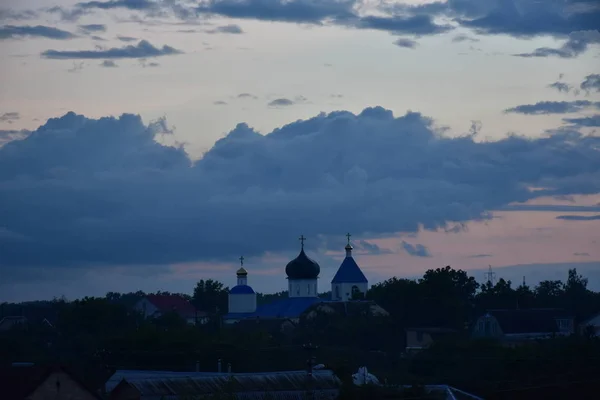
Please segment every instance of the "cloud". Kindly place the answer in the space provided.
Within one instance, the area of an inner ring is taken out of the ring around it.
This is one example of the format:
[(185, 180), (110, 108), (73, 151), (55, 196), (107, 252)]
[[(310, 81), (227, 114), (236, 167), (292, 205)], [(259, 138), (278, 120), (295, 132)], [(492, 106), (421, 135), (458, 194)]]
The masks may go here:
[(103, 62), (99, 64), (101, 67), (110, 68), (114, 68), (119, 66), (113, 61), (111, 60), (104, 60)]
[(20, 140), (24, 138), (30, 134), (30, 131), (26, 130), (0, 130), (0, 147), (12, 141), (16, 140)]
[(113, 59), (136, 58), (157, 57), (171, 55), (182, 54), (183, 52), (172, 47), (165, 45), (161, 48), (154, 47), (152, 44), (145, 40), (141, 40), (137, 45), (130, 45), (119, 48), (112, 48), (105, 50), (62, 51), (52, 50), (47, 50), (40, 54), (42, 57), (52, 59)]
[(130, 42), (137, 41), (138, 39), (133, 37), (123, 36), (118, 35), (117, 38), (119, 40), (125, 42)]
[(479, 42), (479, 39), (463, 34), (457, 34), (452, 40), (452, 42), (459, 43), (468, 41), (469, 42)]
[(578, 256), (589, 257), (590, 255), (589, 253), (585, 252), (577, 252), (573, 253), (574, 256)]
[(571, 91), (572, 87), (572, 86), (566, 83), (557, 81), (546, 86), (549, 88), (551, 88), (555, 89), (560, 92), (568, 93)]
[(390, 254), (394, 253), (391, 250), (387, 249), (383, 249), (379, 246), (378, 245), (364, 240), (360, 240), (357, 244), (358, 250), (366, 254), (371, 255), (375, 255)]
[(11, 20), (29, 20), (38, 18), (37, 12), (30, 10), (20, 10), (4, 9), (0, 9), (0, 21)]
[(5, 113), (0, 115), (0, 122), (6, 122), (10, 124), (11, 124), (15, 121), (19, 120), (20, 118), (20, 114), (17, 112), (7, 112)]
[(600, 31), (594, 30), (592, 31), (583, 31), (573, 32), (569, 35), (569, 39), (559, 48), (552, 48), (544, 47), (535, 49), (533, 52), (527, 53), (514, 54), (514, 56), (530, 58), (533, 57), (545, 57), (556, 56), (562, 58), (574, 58), (585, 52), (590, 45), (600, 43)]
[(401, 39), (397, 39), (394, 43), (396, 46), (404, 48), (415, 49), (418, 44), (416, 41), (410, 39), (404, 38), (399, 38)]
[(431, 255), (428, 249), (424, 245), (420, 244), (416, 244), (414, 245), (409, 243), (405, 241), (402, 241), (402, 247), (409, 255), (417, 257), (431, 257)]
[(84, 9), (102, 9), (106, 10), (113, 9), (117, 9), (121, 8), (135, 11), (146, 10), (154, 10), (159, 8), (162, 6), (161, 1), (145, 0), (111, 0), (107, 1), (98, 1), (82, 2), (77, 4), (76, 7)]
[(75, 35), (67, 31), (52, 27), (39, 25), (33, 26), (22, 26), (6, 25), (1, 27), (0, 28), (0, 40), (28, 37), (49, 38), (47, 39), (64, 40), (71, 39), (76, 37)]
[(80, 71), (84, 69), (85, 63), (83, 62), (73, 62), (73, 64), (72, 68), (68, 69), (67, 71), (71, 73), (81, 72)]
[(493, 255), (491, 254), (473, 254), (475, 255), (470, 255), (469, 258), (486, 258), (493, 257)]
[(278, 98), (269, 102), (268, 105), (270, 107), (275, 107), (290, 106), (296, 103), (292, 100), (285, 98)]
[(600, 220), (600, 215), (587, 216), (577, 215), (561, 215), (556, 217), (556, 219), (572, 221), (591, 221)]
[(227, 102), (219, 100), (220, 101), (216, 101), (212, 103), (215, 105), (227, 105)]
[(595, 91), (596, 92), (600, 92), (600, 74), (591, 74), (587, 76), (586, 76), (584, 80), (580, 85), (580, 89), (589, 92)]
[(160, 65), (160, 64), (154, 61), (148, 62), (149, 61), (145, 58), (141, 58), (140, 60), (139, 58), (139, 65), (143, 68), (148, 68), (146, 67), (152, 68), (161, 66)]
[(600, 127), (600, 114), (597, 114), (589, 117), (573, 118), (564, 118), (563, 121), (570, 124), (581, 127)]
[(78, 28), (86, 33), (90, 33), (95, 32), (93, 33), (102, 32), (106, 32), (106, 25), (100, 24), (88, 24), (86, 25), (79, 25)]
[(254, 99), (254, 100), (258, 99), (258, 97), (250, 93), (241, 93), (239, 94), (238, 94), (237, 98), (244, 99)]
[[(183, 148), (163, 146), (155, 139), (170, 132), (164, 119), (145, 125), (139, 116), (125, 114), (118, 118), (91, 119), (72, 113), (49, 120), (25, 139), (9, 142), (0, 149), (0, 222), (2, 228), (28, 239), (28, 243), (0, 241), (3, 270), (41, 267), (100, 268), (104, 265), (136, 266), (237, 259), (240, 253), (252, 258), (270, 252), (297, 252), (297, 236), (302, 233), (310, 238), (310, 251), (318, 251), (322, 238), (338, 237), (350, 228), (357, 237), (384, 236), (399, 232), (415, 232), (421, 229), (444, 229), (459, 223), (489, 218), (489, 211), (542, 196), (600, 193), (600, 138), (573, 132), (530, 138), (513, 135), (496, 141), (476, 141), (469, 135), (448, 136), (436, 129), (434, 121), (414, 112), (396, 118), (391, 111), (376, 106), (357, 113), (338, 111), (291, 123), (264, 135), (241, 123), (220, 140), (198, 161), (193, 163)], [(531, 191), (530, 187), (545, 187), (545, 191)], [(411, 243), (410, 251), (423, 251)]]
[(244, 32), (240, 26), (235, 24), (232, 24), (228, 25), (220, 26), (210, 30), (205, 31), (211, 34), (219, 33), (232, 34), (240, 34), (244, 33)]
[(325, 0), (321, 1), (309, 0), (293, 0), (289, 1), (277, 0), (208, 0), (198, 6), (196, 10), (197, 14), (213, 14), (238, 19), (250, 19), (272, 21), (315, 24), (319, 24), (328, 19), (345, 19), (355, 16), (351, 9), (358, 2), (354, 0)]
[(578, 100), (576, 101), (543, 101), (533, 104), (521, 105), (507, 109), (503, 112), (508, 113), (517, 113), (531, 115), (558, 114), (574, 113), (587, 108), (595, 108), (600, 109), (600, 102), (593, 102), (585, 100)]

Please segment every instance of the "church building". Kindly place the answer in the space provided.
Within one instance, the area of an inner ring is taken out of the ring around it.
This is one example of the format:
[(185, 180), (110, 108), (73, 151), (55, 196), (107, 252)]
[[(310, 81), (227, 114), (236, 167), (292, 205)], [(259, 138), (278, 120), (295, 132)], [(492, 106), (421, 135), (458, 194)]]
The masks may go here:
[(288, 282), (288, 298), (262, 305), (257, 307), (255, 291), (248, 284), (248, 273), (243, 266), (243, 257), (240, 258), (242, 266), (237, 272), (237, 285), (230, 289), (228, 314), (224, 316), (224, 323), (234, 323), (242, 319), (284, 319), (298, 320), (301, 314), (314, 304), (328, 302), (343, 302), (362, 299), (368, 288), (368, 281), (352, 256), (352, 247), (350, 243), (350, 234), (346, 234), (349, 243), (345, 246), (346, 256), (334, 277), (331, 283), (332, 294), (330, 299), (319, 298), (318, 281), (321, 269), (318, 263), (307, 256), (304, 248), (305, 236), (300, 236), (301, 250), (297, 257), (290, 261), (286, 266), (285, 270)]

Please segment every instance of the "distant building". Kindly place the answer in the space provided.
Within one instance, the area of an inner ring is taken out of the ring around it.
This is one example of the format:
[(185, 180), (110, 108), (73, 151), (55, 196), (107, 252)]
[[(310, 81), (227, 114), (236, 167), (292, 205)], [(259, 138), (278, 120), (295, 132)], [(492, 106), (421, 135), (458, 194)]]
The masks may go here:
[(243, 257), (241, 257), (241, 268), (236, 272), (237, 278), (237, 285), (233, 287), (229, 290), (228, 300), (229, 304), (229, 313), (240, 314), (244, 314), (255, 313), (257, 306), (257, 297), (256, 293), (251, 286), (248, 285), (248, 273), (243, 266)]
[(157, 318), (173, 311), (190, 324), (202, 323), (207, 320), (207, 315), (205, 312), (199, 311), (186, 299), (177, 295), (147, 295), (141, 299), (135, 304), (134, 309), (143, 314), (145, 318)]
[(415, 327), (405, 329), (406, 341), (406, 345), (405, 349), (406, 353), (416, 352), (427, 348), (440, 339), (457, 334), (457, 330), (437, 327)]
[(331, 301), (346, 301), (363, 298), (368, 289), (368, 281), (360, 268), (352, 256), (353, 247), (350, 243), (350, 234), (347, 234), (348, 242), (345, 247), (346, 255), (337, 272), (331, 282)]
[(566, 336), (574, 333), (574, 317), (563, 310), (557, 309), (520, 309), (512, 310), (503, 309), (499, 310), (489, 310), (483, 315), (476, 320), (473, 329), (472, 336), (476, 338), (494, 338), (505, 342), (514, 343), (533, 340), (549, 338), (555, 336)]
[(583, 334), (589, 333), (593, 335), (593, 336), (600, 337), (600, 314), (596, 314), (582, 323), (581, 325), (580, 323), (580, 332)]
[[(238, 284), (229, 291), (229, 313), (223, 317), (224, 322), (230, 324), (247, 318), (260, 319), (289, 319), (296, 324), (302, 314), (315, 304), (328, 302), (318, 297), (318, 280), (321, 268), (317, 262), (309, 258), (305, 252), (304, 245), (305, 237), (300, 236), (301, 248), (299, 255), (287, 264), (285, 270), (288, 282), (288, 298), (283, 299), (256, 307), (256, 295), (254, 291), (247, 283), (247, 271), (242, 267), (237, 272)], [(350, 235), (348, 234), (348, 243), (345, 248), (346, 256), (332, 282), (332, 298), (330, 302), (345, 302), (363, 297), (368, 288), (368, 281), (352, 257), (352, 247), (349, 240)]]
[[(307, 398), (328, 399), (336, 399), (339, 395), (342, 382), (331, 370), (316, 370), (310, 375), (305, 371), (268, 372), (264, 373), (224, 373), (149, 371), (117, 371), (107, 383), (106, 390), (110, 392), (109, 400), (154, 400), (167, 399), (204, 398), (208, 396), (222, 394), (229, 399), (228, 395), (238, 399), (273, 400), (303, 400)], [(313, 392), (314, 397), (310, 396)]]
[(96, 389), (89, 387), (73, 373), (65, 367), (59, 366), (42, 366), (26, 364), (27, 365), (19, 364), (21, 365), (0, 368), (0, 398), (10, 400), (66, 399), (81, 400), (100, 400), (102, 399)]

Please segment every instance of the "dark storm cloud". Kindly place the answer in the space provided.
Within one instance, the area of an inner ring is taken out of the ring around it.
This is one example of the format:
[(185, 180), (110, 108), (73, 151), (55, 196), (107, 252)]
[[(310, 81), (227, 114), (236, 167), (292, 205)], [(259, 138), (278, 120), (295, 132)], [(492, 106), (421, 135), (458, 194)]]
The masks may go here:
[(521, 105), (507, 109), (503, 112), (508, 113), (517, 113), (531, 115), (556, 114), (563, 114), (577, 112), (587, 108), (595, 108), (600, 109), (600, 102), (595, 102), (584, 100), (579, 100), (575, 101), (543, 101), (533, 104)]
[(19, 140), (24, 138), (30, 134), (30, 131), (26, 130), (0, 130), (0, 146), (3, 146), (5, 144), (15, 140)]
[(431, 257), (431, 255), (428, 249), (428, 248), (421, 244), (416, 244), (414, 245), (409, 243), (405, 241), (402, 241), (402, 247), (406, 253), (407, 253), (412, 256), (417, 257)]
[(561, 215), (556, 217), (556, 219), (572, 221), (591, 221), (600, 220), (600, 215), (587, 216), (575, 215)]
[[(321, 114), (308, 120), (295, 121), (264, 136), (241, 123), (194, 164), (183, 149), (163, 146), (153, 139), (169, 131), (164, 119), (147, 126), (135, 115), (94, 120), (72, 113), (50, 120), (25, 139), (6, 143), (0, 150), (0, 229), (7, 234), (0, 239), (2, 268), (35, 266), (140, 265), (232, 259), (244, 254), (251, 258), (268, 252), (295, 250), (301, 233), (309, 237), (311, 250), (318, 249), (322, 238), (337, 237), (350, 229), (357, 237), (383, 236), (398, 232), (414, 232), (420, 229), (443, 229), (475, 219), (489, 218), (489, 211), (542, 196), (600, 193), (600, 138), (575, 133), (557, 133), (538, 138), (527, 138), (513, 135), (497, 141), (476, 142), (471, 136), (448, 137), (435, 129), (433, 121), (415, 112), (396, 118), (389, 109), (368, 108), (357, 115), (344, 111)], [(402, 248), (417, 254), (428, 254), (414, 243)], [(529, 187), (544, 187), (545, 191), (531, 191)]]
[(535, 57), (547, 57), (554, 56), (562, 58), (574, 58), (585, 52), (589, 47), (591, 45), (600, 43), (600, 31), (579, 31), (577, 32), (573, 32), (569, 35), (569, 39), (559, 48), (552, 48), (544, 47), (535, 49), (534, 52), (515, 54), (515, 56), (528, 58)]
[(67, 31), (52, 27), (39, 25), (33, 26), (23, 26), (5, 25), (0, 27), (0, 40), (28, 37), (46, 38), (50, 39), (63, 40), (75, 38), (75, 35)]
[(53, 50), (48, 50), (41, 53), (41, 57), (52, 59), (113, 59), (136, 58), (143, 58), (182, 54), (183, 52), (165, 44), (162, 48), (157, 48), (147, 41), (143, 40), (136, 45), (130, 45), (119, 48), (112, 48), (104, 50), (61, 51)]
[(600, 114), (597, 114), (589, 117), (571, 118), (566, 118), (562, 120), (565, 122), (576, 126), (583, 127), (600, 127)]
[(600, 92), (600, 74), (591, 74), (587, 76), (586, 76), (584, 80), (580, 85), (580, 89), (585, 91), (589, 93), (590, 92)]
[(352, 7), (356, 4), (357, 0), (293, 0), (289, 1), (279, 0), (208, 0), (200, 4), (196, 11), (201, 14), (214, 14), (239, 19), (250, 19), (298, 23), (321, 24), (324, 20), (335, 18), (344, 19), (353, 17)]

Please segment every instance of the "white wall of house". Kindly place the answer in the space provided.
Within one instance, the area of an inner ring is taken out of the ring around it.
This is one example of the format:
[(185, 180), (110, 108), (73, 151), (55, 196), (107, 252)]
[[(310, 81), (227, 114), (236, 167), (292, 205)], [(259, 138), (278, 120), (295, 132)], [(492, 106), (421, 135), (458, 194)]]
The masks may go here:
[(590, 319), (583, 324), (582, 325), (582, 329), (586, 330), (586, 327), (591, 326), (594, 332), (595, 332), (595, 336), (600, 336), (600, 314), (598, 314), (598, 315)]
[(288, 294), (290, 298), (299, 297), (318, 297), (318, 288), (317, 279), (313, 279), (293, 280), (289, 279), (288, 282)]
[(331, 287), (332, 295), (332, 300), (337, 301), (348, 301), (352, 299), (353, 286), (365, 295), (368, 289), (368, 282), (356, 283), (350, 283), (344, 282), (342, 283), (332, 283), (332, 289)]
[(142, 298), (135, 304), (134, 309), (139, 312), (140, 312), (147, 318), (154, 316), (158, 312), (158, 308), (151, 303), (147, 298)]
[(228, 308), (229, 313), (252, 313), (256, 311), (257, 306), (256, 293), (250, 294), (229, 294), (229, 310)]

